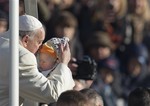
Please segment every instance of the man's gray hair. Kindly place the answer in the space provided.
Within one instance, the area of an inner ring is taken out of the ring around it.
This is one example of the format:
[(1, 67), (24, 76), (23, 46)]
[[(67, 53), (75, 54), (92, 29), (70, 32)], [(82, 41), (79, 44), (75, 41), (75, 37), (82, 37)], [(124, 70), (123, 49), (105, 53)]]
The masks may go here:
[(20, 41), (25, 35), (27, 35), (31, 38), (35, 36), (38, 32), (38, 30), (30, 31), (20, 31), (19, 29), (19, 37)]

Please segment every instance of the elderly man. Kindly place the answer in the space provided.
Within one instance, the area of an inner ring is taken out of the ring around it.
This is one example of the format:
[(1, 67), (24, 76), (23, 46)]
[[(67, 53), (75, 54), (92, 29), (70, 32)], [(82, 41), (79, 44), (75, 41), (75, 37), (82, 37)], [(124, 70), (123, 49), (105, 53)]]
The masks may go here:
[[(58, 65), (51, 74), (47, 78), (40, 73), (37, 68), (37, 62), (34, 54), (35, 54), (39, 47), (42, 43), (45, 37), (45, 32), (41, 22), (32, 16), (28, 15), (23, 15), (19, 17), (19, 69), (19, 96), (20, 96), (19, 100), (20, 104), (22, 103), (25, 98), (28, 99), (39, 102), (48, 103), (55, 102), (60, 94), (65, 91), (68, 90), (72, 89), (74, 85), (74, 83), (71, 72), (67, 65), (70, 60), (70, 50), (68, 44), (64, 47), (65, 46), (60, 45), (61, 49), (61, 53), (59, 59), (61, 63), (58, 64)], [(9, 59), (9, 32), (7, 32), (2, 35), (1, 34), (0, 43), (0, 106), (8, 106), (9, 104), (9, 77), (8, 79), (9, 71), (9, 66), (10, 68)]]

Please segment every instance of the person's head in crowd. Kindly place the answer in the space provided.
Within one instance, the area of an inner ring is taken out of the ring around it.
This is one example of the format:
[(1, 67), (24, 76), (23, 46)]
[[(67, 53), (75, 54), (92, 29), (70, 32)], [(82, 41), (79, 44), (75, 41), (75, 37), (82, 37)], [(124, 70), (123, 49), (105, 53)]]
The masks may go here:
[(115, 70), (113, 70), (110, 66), (106, 65), (108, 66), (103, 66), (98, 68), (98, 77), (100, 77), (105, 84), (112, 84), (115, 78), (115, 74), (114, 76), (115, 72)]
[(97, 91), (91, 88), (87, 88), (80, 90), (80, 92), (87, 96), (90, 103), (89, 102), (90, 106), (104, 106), (103, 100), (101, 96), (99, 95)]
[(128, 106), (150, 106), (150, 89), (148, 88), (139, 87), (130, 92), (130, 93), (128, 97)]
[(64, 37), (65, 36), (69, 38), (71, 42), (72, 38), (73, 39), (76, 32), (76, 29), (78, 25), (76, 17), (71, 13), (66, 11), (62, 11), (56, 18), (54, 22), (54, 30), (55, 36), (60, 37)]
[(130, 23), (132, 26), (132, 39), (131, 37), (132, 42), (134, 42), (138, 44), (141, 43), (143, 43), (143, 39), (145, 44), (145, 41), (146, 37), (147, 39), (147, 35), (145, 38), (145, 34), (148, 35), (145, 33), (149, 33), (146, 31), (149, 31), (150, 15), (150, 7), (148, 1), (150, 0), (128, 0), (128, 8), (129, 6), (128, 10), (129, 8), (128, 12), (127, 19)]
[(126, 65), (127, 69), (127, 73), (132, 75), (133, 76), (138, 76), (141, 72), (142, 71), (148, 70), (145, 68), (147, 68), (148, 60), (148, 52), (147, 48), (143, 45), (131, 44), (131, 46), (130, 44), (128, 48), (127, 46), (126, 55), (124, 56), (129, 57), (124, 61), (128, 61), (126, 63), (127, 67)]
[[(57, 3), (60, 10), (66, 10), (66, 9), (69, 9), (74, 4), (75, 0), (57, 0), (57, 1), (60, 1), (59, 4)], [(56, 0), (55, 0), (56, 1)]]
[(132, 14), (138, 16), (136, 17), (141, 17), (142, 18), (146, 21), (148, 21), (150, 16), (149, 9), (150, 11), (149, 2), (148, 0), (128, 0), (128, 5), (129, 9), (128, 7), (129, 11), (128, 9), (129, 14)]
[(79, 60), (77, 61), (78, 67), (75, 74), (73, 76), (75, 83), (74, 90), (80, 90), (84, 88), (89, 88), (92, 84), (95, 79), (96, 79), (97, 73), (97, 65), (95, 61), (95, 60), (88, 56), (83, 56), (85, 57), (81, 60)]
[(99, 4), (98, 2), (96, 8), (95, 6), (95, 11), (98, 11), (96, 12), (95, 13), (95, 18), (100, 18), (106, 22), (109, 23), (113, 22), (117, 19), (120, 19), (126, 15), (127, 9), (127, 0), (101, 0), (100, 2), (99, 0)]
[(57, 101), (56, 106), (90, 106), (88, 100), (87, 96), (86, 96), (82, 93), (78, 91), (74, 90), (68, 90), (70, 91), (66, 91), (62, 93), (59, 97)]
[(142, 60), (138, 59), (140, 58), (135, 57), (131, 57), (128, 61), (127, 69), (127, 73), (134, 77), (139, 76), (143, 70), (142, 69), (142, 63), (143, 65)]
[(29, 50), (30, 52), (35, 53), (36, 53), (39, 48), (40, 47), (42, 43), (45, 38), (45, 31), (40, 21), (34, 17), (29, 15), (21, 15), (23, 16), (19, 16), (19, 36), (20, 44), (25, 48)]
[(71, 7), (73, 4), (75, 0), (45, 0), (46, 3), (50, 11), (56, 8), (56, 7), (61, 10), (65, 10)]
[(113, 44), (109, 36), (108, 37), (108, 33), (104, 32), (95, 32), (93, 35), (88, 38), (87, 42), (86, 49), (89, 55), (95, 59), (97, 61), (101, 59), (102, 59), (106, 58), (110, 56), (113, 50)]
[(0, 33), (4, 33), (3, 32), (7, 31), (8, 27), (8, 18), (7, 14), (3, 11), (0, 10)]
[(25, 13), (25, 9), (24, 0), (19, 0), (19, 15), (24, 15)]
[[(46, 4), (48, 11), (53, 12), (55, 8), (55, 5), (58, 5), (60, 2), (60, 0), (44, 0), (43, 2)], [(38, 1), (39, 4), (41, 1)]]
[(45, 71), (53, 69), (54, 67), (57, 63), (57, 56), (56, 52), (52, 46), (46, 43), (44, 43), (40, 48), (38, 51), (38, 53), (39, 67), (40, 71)]

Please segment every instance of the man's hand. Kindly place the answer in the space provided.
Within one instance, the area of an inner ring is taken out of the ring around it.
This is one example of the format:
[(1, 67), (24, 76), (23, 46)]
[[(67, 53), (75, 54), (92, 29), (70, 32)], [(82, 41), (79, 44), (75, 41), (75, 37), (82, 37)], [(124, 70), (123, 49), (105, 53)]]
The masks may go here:
[(58, 45), (60, 46), (60, 50), (59, 59), (60, 62), (66, 64), (67, 66), (71, 58), (71, 54), (70, 50), (69, 45), (67, 42), (65, 46), (62, 44)]

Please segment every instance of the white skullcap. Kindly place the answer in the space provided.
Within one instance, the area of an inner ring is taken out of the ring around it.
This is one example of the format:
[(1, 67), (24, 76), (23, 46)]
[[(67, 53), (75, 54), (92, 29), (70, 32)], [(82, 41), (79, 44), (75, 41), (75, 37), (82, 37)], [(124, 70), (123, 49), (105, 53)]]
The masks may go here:
[(32, 31), (38, 29), (42, 27), (42, 23), (36, 18), (30, 15), (21, 15), (23, 16), (19, 16), (19, 30), (22, 31)]

